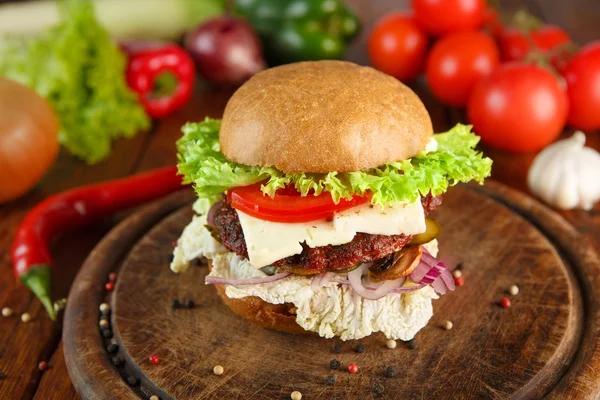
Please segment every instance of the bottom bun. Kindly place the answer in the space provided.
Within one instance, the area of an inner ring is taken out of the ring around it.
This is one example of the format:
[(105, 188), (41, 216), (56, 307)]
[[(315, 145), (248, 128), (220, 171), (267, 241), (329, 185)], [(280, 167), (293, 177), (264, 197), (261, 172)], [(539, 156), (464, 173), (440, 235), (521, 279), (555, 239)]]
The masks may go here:
[[(297, 324), (295, 313), (290, 312), (294, 309), (294, 305), (289, 303), (279, 304), (274, 304), (268, 303), (258, 297), (253, 296), (237, 299), (229, 298), (226, 294), (225, 285), (219, 284), (215, 284), (216, 288), (219, 295), (225, 304), (236, 314), (251, 322), (267, 328), (294, 334), (314, 334), (314, 332), (307, 331)], [(210, 259), (208, 264), (210, 272), (212, 265)]]

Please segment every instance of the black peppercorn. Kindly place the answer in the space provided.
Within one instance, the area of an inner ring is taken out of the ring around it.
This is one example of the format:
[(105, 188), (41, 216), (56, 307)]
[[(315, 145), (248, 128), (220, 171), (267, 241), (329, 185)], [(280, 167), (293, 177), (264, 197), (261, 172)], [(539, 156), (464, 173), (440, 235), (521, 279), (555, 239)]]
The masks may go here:
[(388, 366), (386, 369), (385, 373), (385, 377), (387, 378), (391, 378), (395, 376), (396, 374), (396, 369), (392, 366)]
[(111, 329), (106, 329), (102, 330), (102, 336), (107, 339), (109, 339), (113, 337), (113, 333)]
[(123, 358), (119, 356), (116, 356), (111, 358), (111, 363), (116, 366), (119, 366), (123, 364), (124, 362)]
[(411, 340), (407, 342), (407, 347), (408, 345), (409, 349), (416, 349), (417, 347), (417, 345), (413, 338), (412, 340)]
[(190, 309), (194, 307), (195, 305), (194, 301), (191, 299), (186, 299), (184, 302), (184, 306), (186, 309)]
[(118, 350), (118, 345), (112, 343), (108, 345), (107, 348), (106, 348), (109, 353), (116, 353)]
[(342, 349), (342, 348), (341, 344), (338, 343), (334, 345), (333, 349), (333, 353), (336, 354), (340, 354)]
[(137, 386), (139, 384), (139, 380), (135, 377), (130, 375), (126, 379), (127, 383), (131, 386)]
[(330, 362), (330, 369), (335, 370), (340, 368), (341, 364), (337, 359), (332, 359)]
[(382, 384), (378, 382), (377, 381), (374, 385), (373, 390), (376, 394), (383, 394), (384, 392), (384, 388)]
[(365, 352), (365, 348), (364, 344), (361, 343), (357, 345), (355, 350), (356, 350), (357, 353), (363, 353)]
[(178, 299), (174, 299), (173, 301), (172, 299), (172, 307), (173, 309), (177, 309), (181, 308), (181, 304), (179, 300)]
[(325, 383), (328, 385), (334, 385), (336, 380), (335, 377), (330, 375), (325, 378)]

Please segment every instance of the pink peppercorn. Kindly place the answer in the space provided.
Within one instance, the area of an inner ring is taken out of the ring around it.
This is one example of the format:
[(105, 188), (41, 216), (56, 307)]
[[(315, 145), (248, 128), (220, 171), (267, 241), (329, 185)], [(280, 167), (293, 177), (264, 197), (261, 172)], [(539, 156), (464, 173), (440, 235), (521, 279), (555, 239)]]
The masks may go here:
[(348, 365), (348, 371), (353, 374), (358, 372), (358, 366), (354, 363), (352, 363)]
[(511, 306), (511, 302), (509, 298), (505, 297), (503, 297), (500, 301), (500, 306), (503, 308), (509, 308)]
[(156, 355), (151, 355), (149, 358), (150, 363), (154, 365), (155, 365), (159, 364), (160, 360), (160, 358)]

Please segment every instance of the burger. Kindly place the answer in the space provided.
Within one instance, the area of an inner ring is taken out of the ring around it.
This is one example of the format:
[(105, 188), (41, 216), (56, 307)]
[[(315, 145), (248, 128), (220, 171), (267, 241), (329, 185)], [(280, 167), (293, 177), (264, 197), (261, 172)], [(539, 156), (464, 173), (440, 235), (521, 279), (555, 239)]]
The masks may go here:
[(432, 300), (454, 288), (454, 280), (445, 265), (436, 258), (439, 224), (428, 216), (442, 204), (442, 194), (456, 183), (474, 180), (481, 183), (490, 173), (491, 161), (474, 148), (480, 139), (462, 124), (445, 133), (434, 135), (429, 114), (415, 93), (394, 78), (370, 68), (343, 61), (321, 61), (290, 64), (269, 69), (254, 76), (235, 92), (225, 107), (222, 120), (210, 119), (184, 125), (182, 138), (177, 142), (179, 171), (187, 183), (192, 183), (199, 198), (194, 205), (195, 215), (176, 243), (171, 269), (182, 274), (194, 258), (206, 257), (210, 271), (204, 283), (214, 285), (225, 304), (236, 314), (263, 327), (294, 333), (317, 333), (324, 338), (358, 339), (380, 331), (389, 339), (411, 340), (433, 315)]

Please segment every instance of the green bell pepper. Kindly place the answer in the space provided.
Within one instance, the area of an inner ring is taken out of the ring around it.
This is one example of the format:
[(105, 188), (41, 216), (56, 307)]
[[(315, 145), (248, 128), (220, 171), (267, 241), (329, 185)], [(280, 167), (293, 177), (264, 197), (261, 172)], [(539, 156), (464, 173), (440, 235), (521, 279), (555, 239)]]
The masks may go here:
[(293, 62), (311, 60), (334, 59), (341, 59), (344, 54), (346, 43), (356, 36), (361, 27), (356, 15), (340, 0), (237, 0), (235, 4), (235, 13), (247, 19), (258, 33), (262, 41), (266, 60), (271, 65), (276, 65)]

